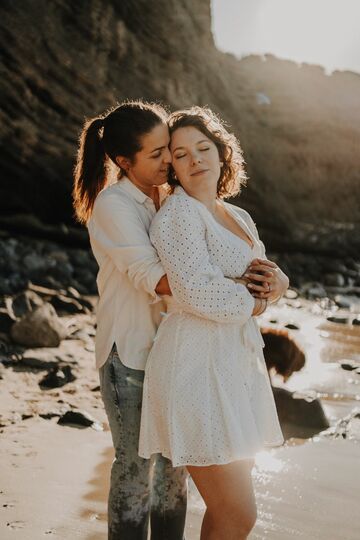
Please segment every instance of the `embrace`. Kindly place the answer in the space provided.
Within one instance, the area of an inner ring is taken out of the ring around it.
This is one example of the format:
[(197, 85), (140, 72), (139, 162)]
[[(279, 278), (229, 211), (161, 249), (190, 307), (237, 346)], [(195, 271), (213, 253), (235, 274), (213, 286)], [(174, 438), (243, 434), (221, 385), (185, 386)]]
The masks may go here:
[[(187, 501), (187, 481), (190, 474), (206, 504), (200, 540), (241, 540), (247, 538), (256, 521), (257, 511), (251, 476), (255, 454), (266, 447), (279, 446), (284, 443), (263, 353), (263, 342), (256, 318), (284, 294), (289, 284), (288, 278), (274, 262), (268, 260), (253, 220), (245, 210), (223, 200), (238, 194), (246, 179), (241, 148), (235, 136), (227, 131), (222, 121), (208, 108), (194, 107), (168, 114), (161, 106), (140, 101), (129, 101), (85, 123), (80, 139), (73, 194), (77, 218), (87, 225), (93, 252), (99, 266), (96, 348), (96, 365), (99, 371), (101, 393), (110, 427), (115, 451), (108, 504), (108, 540), (146, 540), (150, 522), (151, 540), (183, 540)], [(117, 173), (117, 181), (110, 182), (111, 168)]]

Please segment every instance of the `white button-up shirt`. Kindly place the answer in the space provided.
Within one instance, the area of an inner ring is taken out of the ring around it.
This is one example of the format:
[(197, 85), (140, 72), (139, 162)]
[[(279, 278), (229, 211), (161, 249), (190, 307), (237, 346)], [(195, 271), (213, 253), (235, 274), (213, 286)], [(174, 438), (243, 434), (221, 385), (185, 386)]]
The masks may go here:
[[(125, 177), (101, 191), (96, 198), (91, 218), (88, 223), (88, 228), (92, 250), (99, 266), (97, 281), (99, 300), (97, 308), (97, 326), (95, 346), (96, 360), (96, 367), (100, 368), (105, 362), (115, 342), (121, 362), (129, 367), (143, 370), (161, 318), (161, 312), (165, 310), (164, 301), (155, 293), (155, 287), (165, 272), (155, 249), (150, 242), (148, 232), (156, 210), (153, 200), (136, 187), (129, 179)], [(160, 188), (159, 192), (160, 200), (165, 195)]]

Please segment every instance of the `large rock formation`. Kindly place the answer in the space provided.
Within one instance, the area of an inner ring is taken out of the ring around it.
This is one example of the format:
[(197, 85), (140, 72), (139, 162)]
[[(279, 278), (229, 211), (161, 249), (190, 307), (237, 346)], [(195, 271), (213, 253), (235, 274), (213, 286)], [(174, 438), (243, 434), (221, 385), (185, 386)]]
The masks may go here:
[(319, 67), (278, 60), (272, 56), (237, 59), (216, 49), (211, 31), (210, 0), (160, 0), (154, 3), (145, 0), (71, 1), (24, 0), (20, 2), (4, 0), (0, 8), (0, 35), (3, 66), (0, 81), (2, 105), (0, 129), (1, 137), (0, 163), (1, 169), (0, 200), (1, 219), (10, 223), (14, 214), (34, 214), (46, 223), (73, 223), (70, 194), (77, 138), (85, 117), (93, 116), (121, 99), (142, 97), (167, 103), (172, 109), (195, 104), (208, 104), (225, 118), (242, 141), (251, 181), (241, 197), (241, 204), (252, 212), (266, 241), (275, 248), (329, 251), (340, 248), (345, 253), (358, 253), (360, 238), (355, 233), (359, 226), (360, 172), (359, 136), (360, 128), (360, 76), (349, 72), (337, 72), (329, 76)]

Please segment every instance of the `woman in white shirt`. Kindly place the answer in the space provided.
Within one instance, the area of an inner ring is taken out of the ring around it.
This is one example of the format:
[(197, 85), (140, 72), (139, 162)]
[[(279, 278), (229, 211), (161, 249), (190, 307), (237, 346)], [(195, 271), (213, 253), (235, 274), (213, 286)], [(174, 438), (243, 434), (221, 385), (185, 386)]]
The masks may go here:
[[(245, 179), (241, 149), (235, 137), (227, 132), (220, 120), (208, 109), (194, 107), (171, 115), (169, 120), (173, 174), (170, 180), (173, 194), (167, 198), (151, 224), (150, 238), (158, 253), (167, 275), (173, 297), (166, 296), (167, 313), (160, 325), (146, 365), (139, 447), (139, 453), (143, 458), (159, 452), (172, 461), (173, 466), (186, 466), (207, 506), (200, 536), (205, 540), (238, 540), (246, 538), (256, 521), (256, 506), (251, 480), (254, 453), (266, 447), (278, 446), (284, 443), (262, 350), (263, 342), (255, 318), (266, 309), (268, 303), (277, 300), (286, 290), (289, 280), (276, 265), (266, 260), (264, 246), (260, 240), (254, 223), (247, 211), (221, 200), (238, 193)], [(252, 263), (243, 280), (238, 279)]]
[[(99, 300), (97, 311), (96, 364), (99, 370), (101, 393), (110, 426), (115, 452), (115, 458), (112, 465), (108, 510), (108, 540), (138, 540), (147, 538), (149, 510), (150, 506), (151, 540), (171, 539), (182, 540), (186, 513), (188, 473), (185, 468), (172, 468), (170, 461), (161, 455), (156, 456), (153, 463), (138, 456), (138, 447), (144, 367), (164, 306), (159, 294), (170, 293), (164, 269), (149, 239), (148, 230), (162, 199), (161, 185), (166, 182), (171, 158), (168, 147), (169, 141), (166, 112), (160, 106), (137, 101), (124, 103), (102, 115), (87, 121), (82, 132), (75, 174), (74, 203), (77, 218), (88, 226), (92, 249), (99, 266), (98, 280)], [(109, 170), (110, 164), (118, 171), (118, 181), (110, 185)]]

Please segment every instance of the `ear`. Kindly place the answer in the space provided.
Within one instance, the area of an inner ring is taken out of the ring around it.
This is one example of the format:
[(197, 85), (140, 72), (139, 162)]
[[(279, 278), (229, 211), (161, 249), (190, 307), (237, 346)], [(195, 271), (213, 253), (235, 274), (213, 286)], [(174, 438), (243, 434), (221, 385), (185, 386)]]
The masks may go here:
[(116, 158), (116, 162), (118, 166), (122, 169), (126, 171), (128, 171), (131, 165), (131, 163), (129, 159), (123, 156), (117, 156)]

